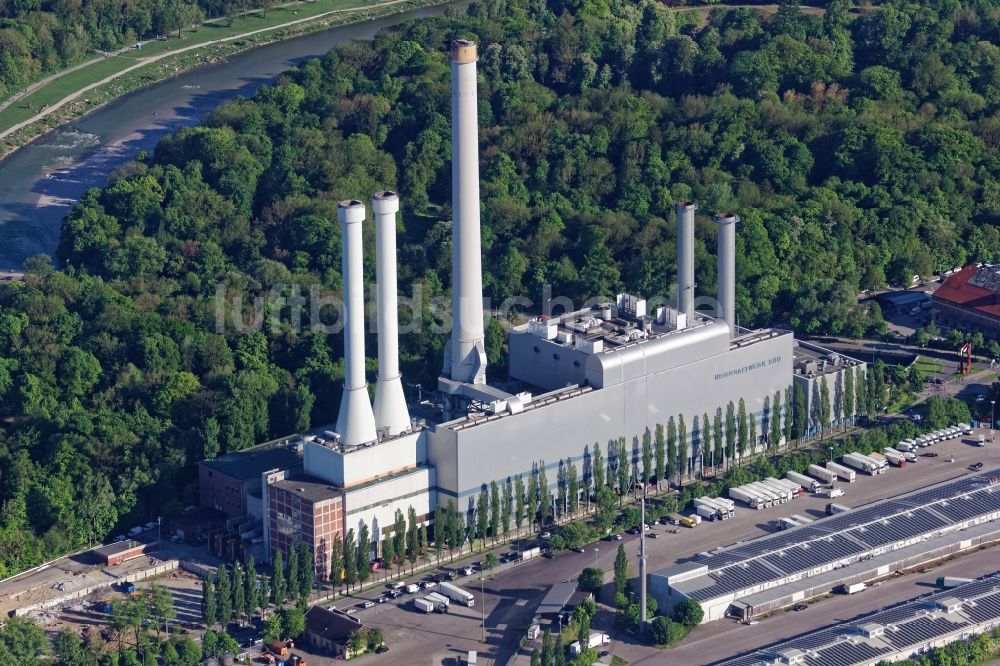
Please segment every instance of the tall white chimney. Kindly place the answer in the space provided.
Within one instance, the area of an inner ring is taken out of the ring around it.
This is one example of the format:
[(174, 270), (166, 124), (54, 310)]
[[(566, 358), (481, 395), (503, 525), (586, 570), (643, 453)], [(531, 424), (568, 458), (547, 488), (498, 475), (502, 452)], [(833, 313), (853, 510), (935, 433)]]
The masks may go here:
[(735, 227), (740, 219), (737, 215), (730, 213), (723, 213), (716, 215), (715, 220), (718, 224), (718, 247), (717, 251), (718, 269), (718, 293), (717, 297), (720, 317), (729, 325), (731, 335), (735, 333), (736, 322), (735, 315)]
[(696, 205), (688, 200), (676, 204), (675, 208), (677, 223), (677, 253), (678, 311), (686, 315), (688, 324), (694, 324), (694, 293), (695, 289), (694, 274), (694, 217)]
[(378, 377), (375, 391), (374, 412), (376, 429), (384, 436), (396, 435), (410, 428), (410, 419), (403, 391), (399, 366), (398, 337), (397, 259), (396, 244), (396, 214), (400, 209), (398, 193), (390, 191), (375, 193), (373, 200), (373, 210), (375, 219), (376, 251), (378, 354)]
[(362, 224), (365, 218), (365, 208), (363, 202), (356, 200), (344, 200), (338, 204), (338, 218), (342, 227), (342, 271), (344, 286), (345, 321), (344, 338), (345, 376), (343, 393), (336, 428), (343, 444), (352, 446), (374, 441), (377, 437), (374, 416), (368, 394), (365, 372), (364, 311)]
[(486, 358), (484, 340), (484, 316), (482, 302), (482, 280), (478, 151), (477, 56), (477, 43), (467, 40), (457, 40), (452, 43), (452, 113), (453, 279), (452, 337), (445, 352), (444, 371), (454, 381), (485, 384)]

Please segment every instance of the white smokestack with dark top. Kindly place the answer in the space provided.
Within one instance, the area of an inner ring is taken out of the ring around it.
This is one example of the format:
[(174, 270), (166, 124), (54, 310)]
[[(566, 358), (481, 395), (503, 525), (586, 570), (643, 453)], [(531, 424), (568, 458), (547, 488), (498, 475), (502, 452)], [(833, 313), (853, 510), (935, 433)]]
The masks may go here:
[(345, 314), (344, 345), (345, 369), (344, 388), (336, 428), (343, 444), (352, 446), (375, 441), (377, 437), (374, 416), (368, 394), (365, 372), (364, 309), (362, 226), (365, 218), (365, 208), (363, 202), (356, 200), (349, 200), (338, 203), (338, 218), (342, 227), (342, 268)]
[(694, 272), (694, 217), (696, 205), (688, 201), (676, 203), (675, 207), (677, 224), (677, 271), (678, 293), (677, 308), (680, 313), (685, 314), (689, 325), (694, 323), (694, 293), (695, 289)]
[(397, 257), (396, 246), (396, 215), (400, 208), (398, 195), (390, 190), (373, 195), (373, 211), (375, 219), (376, 249), (378, 357), (378, 377), (375, 391), (374, 412), (376, 429), (384, 436), (397, 435), (410, 428), (410, 419), (403, 391), (399, 366), (398, 335)]
[(731, 334), (735, 333), (736, 328), (735, 309), (735, 228), (740, 219), (737, 215), (730, 213), (723, 213), (716, 215), (715, 220), (718, 224), (718, 248), (717, 252), (718, 266), (718, 293), (717, 297), (719, 314), (729, 326)]
[(453, 279), (453, 327), (443, 371), (455, 381), (478, 384), (485, 384), (486, 358), (484, 340), (484, 317), (482, 301), (482, 284), (478, 144), (477, 61), (477, 43), (467, 40), (457, 40), (452, 43), (452, 111)]

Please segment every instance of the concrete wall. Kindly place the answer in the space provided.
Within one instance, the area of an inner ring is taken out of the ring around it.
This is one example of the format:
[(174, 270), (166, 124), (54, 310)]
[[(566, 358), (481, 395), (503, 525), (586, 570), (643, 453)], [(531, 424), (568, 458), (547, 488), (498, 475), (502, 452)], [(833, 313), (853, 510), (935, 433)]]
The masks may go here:
[[(642, 433), (683, 413), (691, 439), (694, 416), (708, 412), (711, 418), (716, 410), (743, 397), (749, 411), (756, 415), (760, 435), (763, 414), (775, 392), (787, 388), (792, 376), (793, 335), (783, 334), (658, 373), (654, 373), (613, 386), (596, 390), (514, 415), (507, 415), (462, 429), (458, 421), (434, 427), (428, 436), (428, 457), (437, 470), (439, 494), (458, 499), (459, 509), (466, 509), (468, 499), (479, 492), (481, 484), (531, 472), (532, 464), (544, 459), (550, 487), (556, 487), (558, 463), (568, 456), (581, 461), (586, 447), (598, 442), (607, 461), (607, 442), (625, 435), (631, 449), (640, 450)], [(689, 456), (694, 453), (689, 442)]]
[(437, 482), (434, 468), (422, 467), (414, 471), (381, 481), (371, 483), (359, 488), (346, 490), (345, 499), (345, 530), (352, 529), (358, 534), (362, 519), (368, 526), (374, 542), (377, 536), (380, 541), (384, 530), (393, 526), (397, 508), (406, 516), (411, 505), (422, 522), (427, 522), (425, 517), (433, 512), (432, 491)]
[(351, 486), (372, 480), (380, 475), (384, 476), (397, 471), (414, 468), (419, 464), (426, 462), (427, 457), (426, 434), (421, 431), (386, 440), (374, 445), (344, 453), (324, 446), (315, 442), (307, 442), (304, 447), (304, 468), (306, 472), (329, 481), (335, 485)]

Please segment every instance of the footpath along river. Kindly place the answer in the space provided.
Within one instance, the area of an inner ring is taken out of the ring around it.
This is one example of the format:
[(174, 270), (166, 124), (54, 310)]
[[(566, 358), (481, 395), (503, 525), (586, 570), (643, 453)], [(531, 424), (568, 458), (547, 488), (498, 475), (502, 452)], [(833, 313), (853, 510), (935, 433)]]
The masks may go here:
[(225, 62), (195, 69), (125, 96), (79, 120), (64, 125), (21, 148), (0, 163), (0, 270), (19, 270), (26, 258), (42, 252), (55, 257), (61, 222), (68, 209), (90, 188), (102, 186), (113, 169), (135, 156), (141, 150), (151, 150), (163, 135), (198, 123), (222, 102), (240, 95), (249, 97), (261, 86), (272, 82), (280, 73), (312, 57), (321, 56), (334, 47), (351, 41), (371, 39), (379, 30), (412, 18), (440, 15), (452, 4), (419, 9), (339, 27), (252, 49), (232, 57)]

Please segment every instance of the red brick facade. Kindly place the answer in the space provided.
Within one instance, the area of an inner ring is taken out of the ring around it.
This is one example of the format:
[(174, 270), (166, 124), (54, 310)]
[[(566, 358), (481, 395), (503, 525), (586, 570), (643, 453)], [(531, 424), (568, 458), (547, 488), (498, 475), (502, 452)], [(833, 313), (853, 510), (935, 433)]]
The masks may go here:
[(229, 518), (237, 517), (246, 514), (246, 508), (243, 493), (243, 482), (218, 471), (210, 469), (204, 465), (199, 465), (199, 478), (200, 506), (221, 510)]
[(272, 550), (281, 550), (287, 558), (293, 546), (301, 540), (312, 549), (317, 578), (326, 581), (330, 574), (330, 560), (329, 551), (333, 546), (336, 536), (343, 533), (343, 496), (331, 496), (315, 501), (303, 497), (292, 491), (272, 485), (269, 489), (269, 501), (268, 512), (270, 542)]

